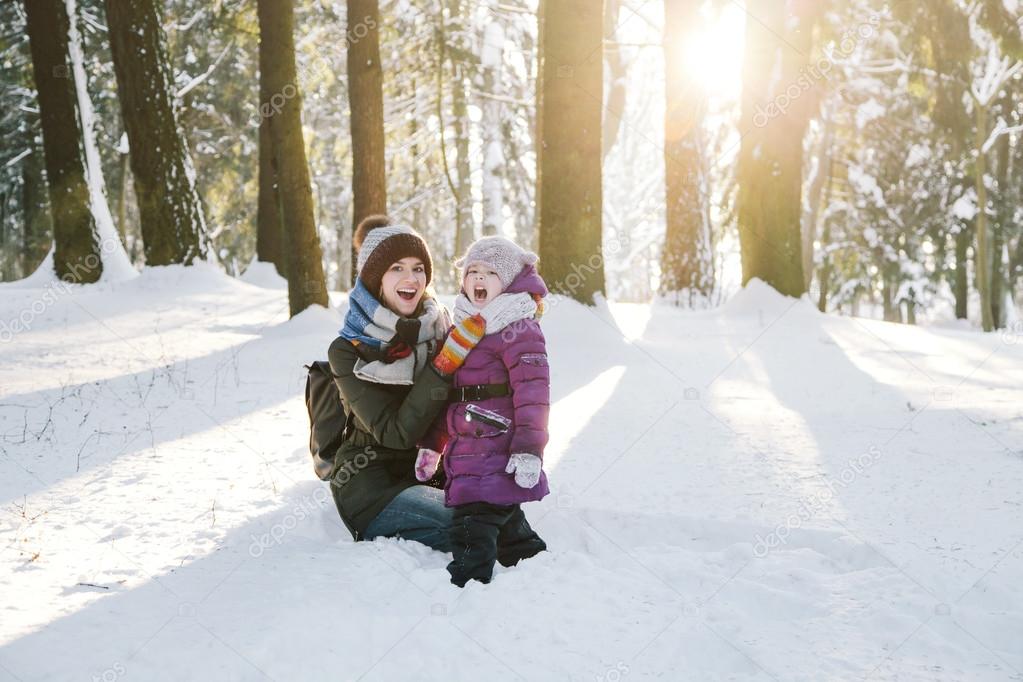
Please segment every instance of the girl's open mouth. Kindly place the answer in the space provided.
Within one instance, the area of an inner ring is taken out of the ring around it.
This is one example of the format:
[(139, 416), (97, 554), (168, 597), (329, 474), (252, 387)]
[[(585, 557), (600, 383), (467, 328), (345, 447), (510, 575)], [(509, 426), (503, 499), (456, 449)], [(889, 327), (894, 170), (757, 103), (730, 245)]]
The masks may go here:
[(401, 288), (396, 291), (401, 299), (408, 301), (413, 300), (417, 292), (417, 290), (413, 288)]
[(474, 301), (478, 303), (484, 302), (487, 298), (487, 291), (485, 287), (476, 286), (473, 290)]

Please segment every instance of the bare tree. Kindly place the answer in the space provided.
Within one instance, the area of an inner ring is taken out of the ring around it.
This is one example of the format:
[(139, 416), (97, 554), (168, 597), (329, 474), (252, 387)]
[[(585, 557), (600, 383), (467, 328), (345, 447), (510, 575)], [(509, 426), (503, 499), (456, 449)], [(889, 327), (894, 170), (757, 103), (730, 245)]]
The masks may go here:
[(84, 283), (97, 282), (102, 272), (102, 263), (95, 222), (90, 205), (90, 195), (74, 79), (68, 45), (70, 24), (64, 0), (25, 0), (27, 23), (43, 133), (43, 147), (54, 230), (54, 268), (57, 276), (64, 280)]
[(539, 156), (540, 191), (539, 196), (540, 227), (539, 232), (540, 265), (552, 291), (566, 294), (585, 304), (593, 305), (594, 295), (605, 291), (604, 264), (601, 250), (602, 228), (602, 170), (603, 4), (600, 0), (556, 0), (542, 3), (542, 98), (540, 131), (542, 135), (536, 146), (544, 150)]
[(205, 260), (209, 243), (202, 203), (196, 187), (195, 173), (185, 140), (178, 126), (174, 86), (167, 57), (166, 38), (161, 21), (161, 8), (155, 0), (105, 0), (108, 29), (122, 114), (130, 147), (130, 162), (139, 209), (146, 263), (150, 265), (190, 264), (196, 259)]
[(686, 42), (698, 29), (700, 0), (665, 0), (665, 31), (664, 44), (666, 92), (664, 161), (665, 165), (666, 232), (661, 261), (660, 292), (677, 304), (695, 307), (706, 305), (714, 284), (712, 247), (702, 184), (702, 152), (701, 129), (707, 98), (695, 82), (685, 63)]
[(270, 88), (268, 79), (264, 76), (273, 66), (268, 42), (261, 40), (259, 46), (260, 94), (258, 144), (259, 165), (258, 170), (257, 225), (256, 255), (258, 261), (273, 263), (278, 274), (287, 278), (287, 259), (284, 242), (284, 226), (274, 160), (270, 128), (270, 119), (278, 102), (283, 101), (285, 93), (276, 93)]
[(315, 304), (326, 306), (328, 301), (322, 261), (322, 252), (315, 224), (312, 191), (303, 135), (301, 117), (302, 102), (297, 80), (293, 32), (293, 0), (259, 0), (258, 9), (261, 49), (266, 51), (268, 66), (261, 74), (267, 92), (286, 93), (280, 109), (267, 118), (273, 155), (273, 172), (277, 179), (284, 227), (290, 312), (292, 316)]
[(801, 253), (801, 214), (803, 139), (814, 103), (812, 88), (791, 99), (785, 112), (779, 110), (787, 89), (796, 84), (808, 62), (812, 44), (812, 30), (820, 8), (808, 2), (790, 5), (783, 0), (751, 0), (747, 14), (741, 116), (742, 136), (738, 168), (738, 216), (744, 284), (753, 278), (760, 278), (783, 294), (800, 297), (806, 290)]
[[(380, 24), (378, 0), (347, 0), (348, 37), (347, 66), (352, 145), (353, 230), (367, 215), (387, 213), (387, 197), (383, 116), (383, 81), (379, 44), (379, 28)], [(353, 284), (355, 274), (353, 268), (352, 277)]]

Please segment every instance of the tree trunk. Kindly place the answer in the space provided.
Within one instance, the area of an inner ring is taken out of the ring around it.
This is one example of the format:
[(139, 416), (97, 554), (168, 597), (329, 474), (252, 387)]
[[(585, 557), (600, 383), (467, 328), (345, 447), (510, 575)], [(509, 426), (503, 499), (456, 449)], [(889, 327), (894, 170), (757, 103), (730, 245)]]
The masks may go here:
[(130, 146), (130, 161), (139, 211), (145, 258), (147, 265), (192, 264), (195, 259), (206, 260), (209, 246), (203, 207), (195, 182), (195, 173), (185, 140), (178, 126), (174, 97), (174, 84), (167, 56), (166, 42), (157, 0), (105, 0), (108, 28), (122, 114)]
[(699, 20), (700, 0), (666, 0), (664, 46), (666, 93), (664, 161), (665, 168), (666, 231), (661, 261), (660, 293), (672, 299), (675, 304), (696, 307), (706, 306), (713, 287), (713, 264), (709, 225), (704, 220), (703, 194), (701, 190), (702, 122), (706, 106), (706, 96), (691, 78), (685, 64), (686, 37), (694, 34)]
[(969, 293), (968, 280), (968, 249), (970, 245), (972, 235), (970, 230), (964, 225), (955, 236), (955, 260), (956, 264), (954, 284), (955, 310), (956, 319), (967, 319), (968, 313), (968, 297)]
[[(604, 55), (607, 64), (609, 83), (604, 111), (602, 146), (602, 159), (606, 158), (617, 140), (625, 116), (626, 93), (626, 66), (622, 57), (621, 48), (617, 43), (605, 46)], [(606, 34), (614, 36), (620, 12), (622, 0), (605, 0), (604, 29)], [(667, 25), (668, 6), (674, 0), (666, 0), (665, 11)], [(666, 64), (666, 68), (677, 65)]]
[(53, 238), (44, 168), (43, 153), (36, 144), (33, 135), (29, 135), (27, 141), (31, 146), (31, 153), (23, 160), (22, 171), (22, 206), (24, 219), (21, 254), (21, 272), (26, 275), (34, 271), (45, 258)]
[(418, 143), (420, 126), (418, 109), (419, 95), (416, 78), (414, 76), (411, 80), (409, 98), (413, 103), (412, 108), (413, 112), (408, 121), (408, 138), (411, 142), (410, 151), (412, 161), (411, 176), (411, 182), (412, 190), (410, 195), (418, 200), (413, 203), (412, 225), (419, 230), (423, 222), (423, 203), (418, 198), (420, 191), (421, 182), (419, 158), (421, 150)]
[(740, 128), (743, 133), (738, 162), (738, 219), (744, 284), (754, 277), (761, 279), (785, 295), (800, 297), (806, 290), (802, 264), (800, 219), (801, 206), (803, 139), (813, 105), (813, 89), (804, 91), (794, 98), (787, 94), (788, 87), (807, 76), (800, 74), (807, 67), (812, 45), (812, 31), (818, 7), (810, 3), (799, 3), (802, 14), (789, 15), (784, 0), (753, 0), (748, 4), (743, 74), (742, 116)]
[(273, 67), (267, 42), (261, 40), (259, 46), (259, 65), (260, 75), (259, 90), (258, 169), (257, 234), (256, 253), (258, 261), (273, 263), (278, 274), (287, 279), (287, 257), (284, 246), (284, 227), (282, 217), (281, 202), (278, 189), (270, 130), (270, 118), (278, 112), (275, 108), (280, 106), (288, 95), (295, 96), (290, 87), (286, 92), (276, 92), (271, 89), (266, 75)]
[(469, 246), (475, 239), (476, 231), (474, 221), (471, 191), (471, 168), (469, 160), (469, 133), (467, 99), (464, 80), (461, 74), (461, 64), (452, 64), (456, 75), (452, 99), (453, 122), (456, 150), (456, 237), (455, 254), (460, 257), (467, 251)]
[(702, 127), (706, 98), (693, 81), (685, 67), (685, 39), (696, 31), (700, 15), (700, 4), (692, 0), (666, 0), (664, 6), (665, 113), (664, 120), (664, 162), (666, 227), (663, 253), (661, 257), (661, 278), (660, 291), (679, 305), (694, 307), (706, 307), (714, 284), (714, 268), (709, 224), (703, 219), (706, 215), (702, 186)]
[[(361, 36), (358, 40), (348, 40), (347, 66), (352, 144), (353, 230), (367, 216), (387, 212), (387, 197), (383, 116), (383, 82), (379, 48), (379, 13), (378, 0), (347, 0), (348, 36)], [(353, 263), (358, 259), (353, 249)], [(354, 285), (355, 275), (353, 267), (352, 280)]]
[(14, 250), (7, 245), (14, 242), (14, 234), (16, 230), (7, 221), (7, 194), (0, 189), (0, 283), (21, 278), (17, 254)]
[(118, 149), (118, 185), (117, 208), (117, 229), (122, 242), (127, 246), (127, 232), (126, 217), (128, 185), (130, 148), (126, 138), (126, 134), (123, 134)]
[(1005, 288), (1004, 284), (1005, 270), (1003, 263), (1003, 253), (1005, 248), (1003, 226), (1001, 221), (997, 220), (992, 223), (992, 242), (990, 266), (991, 271), (990, 290), (990, 303), (993, 328), (998, 329), (1004, 327), (1004, 302)]
[(542, 194), (543, 148), (543, 93), (544, 87), (543, 74), (544, 70), (545, 12), (546, 0), (537, 0), (537, 24), (535, 98), (534, 145), (536, 165), (534, 197), (533, 238), (530, 248), (534, 251), (539, 251), (540, 229), (540, 210)]
[(504, 30), (493, 12), (488, 12), (488, 19), (484, 28), (481, 42), (479, 87), (481, 116), (480, 129), (482, 152), (482, 207), (483, 211), (482, 232), (484, 236), (500, 234), (504, 223), (504, 195), (503, 188), (505, 163), (502, 142), (503, 138), (501, 130), (505, 105), (493, 97), (501, 94), (502, 76), (504, 61)]
[(77, 283), (89, 283), (97, 281), (102, 273), (102, 262), (94, 216), (92, 212), (73, 71), (69, 51), (69, 21), (64, 0), (25, 0), (28, 30), (43, 134), (43, 147), (53, 224), (55, 273), (61, 280)]
[(828, 204), (823, 196), (830, 181), (828, 173), (831, 169), (830, 156), (832, 146), (833, 130), (829, 121), (825, 119), (820, 122), (824, 128), (822, 132), (819, 146), (816, 150), (817, 164), (813, 175), (808, 179), (806, 209), (802, 214), (801, 225), (802, 243), (801, 247), (804, 284), (808, 289), (812, 279), (814, 267), (814, 244), (817, 237), (820, 209)]
[(892, 266), (887, 263), (882, 266), (882, 290), (883, 320), (891, 322), (901, 322), (901, 308), (899, 303), (894, 299), (896, 284), (895, 276), (892, 270)]
[(982, 148), (988, 135), (987, 124), (987, 110), (975, 100), (974, 105), (976, 113), (975, 148), (977, 154), (974, 177), (977, 200), (976, 228), (977, 238), (975, 254), (977, 288), (980, 296), (981, 320), (983, 330), (988, 332), (993, 330), (990, 257), (990, 246), (988, 238), (987, 199), (987, 192), (984, 180), (986, 173), (986, 156)]
[(301, 122), (301, 95), (298, 89), (293, 34), (293, 0), (259, 0), (258, 5), (261, 51), (265, 50), (268, 57), (268, 67), (263, 75), (269, 92), (293, 94), (284, 98), (281, 108), (268, 117), (271, 143), (284, 226), (290, 313), (292, 317), (313, 305), (329, 305), (322, 263), (322, 252), (315, 224), (312, 193)]
[(1015, 252), (1010, 254), (1009, 278), (1010, 286), (1014, 292), (1020, 281), (1023, 280), (1023, 235), (1017, 236)]
[[(1013, 208), (1008, 200), (997, 201), (995, 217), (992, 227), (991, 298), (992, 320), (995, 328), (1004, 328), (1006, 320), (1005, 298), (1008, 282), (1004, 255), (1006, 236), (1011, 227)], [(1011, 196), (1011, 188), (1009, 184), (1010, 135), (1002, 135), (996, 143), (997, 185), (1000, 194), (1004, 197)], [(1005, 105), (1006, 110), (1011, 108), (1011, 101), (1007, 91)]]
[[(821, 266), (818, 272), (818, 308), (820, 312), (826, 312), (827, 300), (830, 283), (831, 271), (831, 261), (828, 248), (831, 242), (831, 221), (825, 218), (822, 228), (821, 243), (822, 253)], [(825, 187), (823, 199), (825, 206), (829, 205), (834, 185), (835, 158), (834, 142), (832, 141), (827, 150), (827, 181)]]
[(539, 239), (540, 265), (551, 291), (568, 295), (585, 304), (593, 305), (595, 294), (603, 294), (605, 289), (603, 256), (601, 251), (602, 225), (601, 144), (603, 6), (599, 0), (559, 0), (543, 4), (542, 133), (538, 146), (544, 148), (540, 160), (540, 220)]
[(456, 159), (455, 164), (455, 180), (453, 190), (456, 204), (455, 211), (455, 231), (454, 256), (461, 256), (475, 239), (475, 228), (471, 192), (471, 168), (469, 158), (469, 120), (467, 103), (466, 80), (464, 72), (463, 60), (466, 49), (463, 44), (465, 36), (462, 0), (448, 0), (447, 23), (443, 28), (442, 39), (451, 45), (441, 45), (446, 60), (450, 62), (452, 78), (452, 119), (451, 123), (455, 140)]

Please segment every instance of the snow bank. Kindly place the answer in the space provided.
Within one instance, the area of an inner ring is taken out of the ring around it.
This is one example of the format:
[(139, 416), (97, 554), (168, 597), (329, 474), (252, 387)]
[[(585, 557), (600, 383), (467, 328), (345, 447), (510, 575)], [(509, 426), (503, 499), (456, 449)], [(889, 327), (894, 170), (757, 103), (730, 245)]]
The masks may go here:
[(735, 317), (740, 317), (752, 315), (779, 315), (787, 312), (793, 308), (801, 312), (819, 314), (815, 306), (806, 299), (797, 299), (783, 295), (771, 286), (758, 278), (752, 278), (749, 282), (726, 302), (720, 310), (722, 314)]
[(252, 285), (270, 289), (280, 289), (287, 290), (288, 285), (287, 280), (279, 275), (274, 264), (266, 262), (258, 261), (255, 256), (246, 268), (244, 272), (238, 279)]

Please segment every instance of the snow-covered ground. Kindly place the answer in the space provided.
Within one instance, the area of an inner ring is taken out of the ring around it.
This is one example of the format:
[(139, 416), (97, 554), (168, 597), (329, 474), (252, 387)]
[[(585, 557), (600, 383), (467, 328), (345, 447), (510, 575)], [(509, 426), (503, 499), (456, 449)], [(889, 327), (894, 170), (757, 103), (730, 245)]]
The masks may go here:
[(694, 313), (647, 305), (615, 304), (593, 310), (556, 298), (544, 322), (552, 360), (552, 438), (546, 457), (553, 493), (525, 510), (552, 550), (462, 591), (448, 584), (444, 554), (401, 541), (351, 542), (308, 459), (303, 363), (322, 358), (341, 323), (341, 310), (311, 309), (289, 322), (286, 293), (264, 272), (250, 284), (201, 266), (148, 269), (137, 279), (69, 291), (0, 286), (0, 652), (0, 680), (300, 680), (1023, 680), (1023, 335), (923, 328), (820, 315), (812, 307), (753, 285), (718, 311)]

